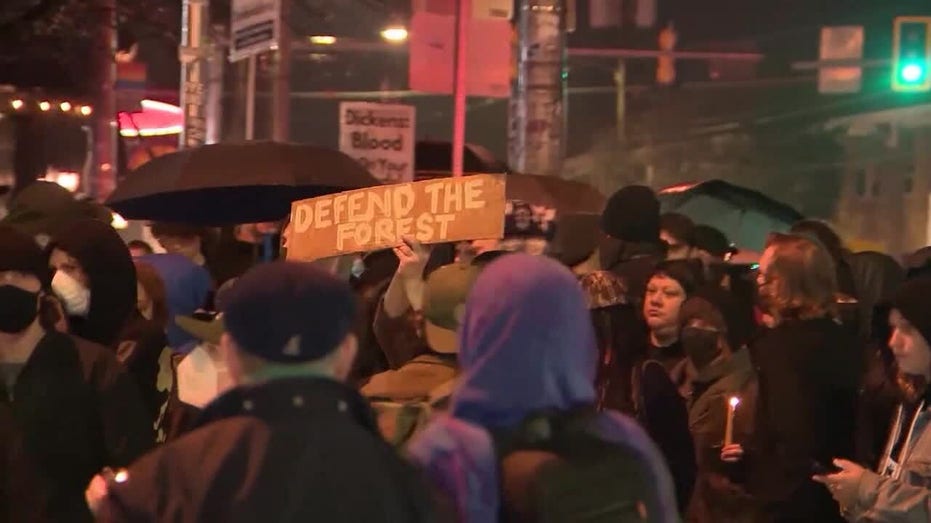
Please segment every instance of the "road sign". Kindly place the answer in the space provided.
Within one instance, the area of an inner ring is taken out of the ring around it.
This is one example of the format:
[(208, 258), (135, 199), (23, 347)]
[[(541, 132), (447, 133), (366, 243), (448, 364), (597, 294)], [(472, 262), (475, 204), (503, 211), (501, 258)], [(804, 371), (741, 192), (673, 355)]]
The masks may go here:
[(230, 61), (236, 61), (268, 51), (277, 49), (280, 35), (280, 2), (285, 0), (232, 0), (232, 7), (230, 37)]
[[(821, 31), (819, 57), (820, 61), (841, 60), (859, 60), (863, 58), (864, 30), (862, 26), (838, 26), (836, 27), (823, 27)], [(860, 91), (862, 82), (862, 68), (858, 66), (834, 66), (819, 68), (818, 87), (820, 93), (855, 93)]]

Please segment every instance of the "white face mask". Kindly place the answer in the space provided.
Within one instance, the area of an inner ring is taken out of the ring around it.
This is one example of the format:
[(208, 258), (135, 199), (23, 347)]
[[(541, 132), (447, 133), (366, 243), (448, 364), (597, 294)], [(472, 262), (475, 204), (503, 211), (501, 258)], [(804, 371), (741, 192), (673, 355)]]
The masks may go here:
[(59, 270), (55, 274), (51, 283), (53, 292), (60, 298), (63, 303), (66, 313), (71, 316), (75, 316), (84, 317), (88, 314), (90, 305), (90, 291), (74, 278), (65, 272)]

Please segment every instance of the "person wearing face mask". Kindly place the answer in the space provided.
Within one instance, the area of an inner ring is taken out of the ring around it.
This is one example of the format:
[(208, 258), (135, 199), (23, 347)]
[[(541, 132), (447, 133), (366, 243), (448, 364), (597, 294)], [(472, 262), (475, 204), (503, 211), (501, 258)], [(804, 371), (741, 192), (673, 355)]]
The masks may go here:
[(0, 385), (0, 516), (3, 521), (91, 521), (83, 498), (84, 486), (101, 467), (125, 466), (152, 446), (152, 432), (137, 388), (109, 350), (43, 326), (38, 313), (49, 291), (51, 276), (44, 254), (30, 237), (4, 226), (0, 226)]
[(747, 329), (740, 324), (743, 316), (738, 309), (739, 303), (725, 291), (714, 286), (708, 286), (698, 291), (682, 305), (680, 317), (682, 327), (680, 338), (689, 363), (696, 373), (692, 383), (692, 392), (688, 402), (690, 431), (694, 440), (698, 469), (695, 491), (689, 505), (688, 522), (744, 521), (755, 509), (755, 504), (743, 487), (740, 467), (727, 467), (720, 459), (719, 455), (725, 436), (726, 418), (730, 399), (735, 397), (739, 400), (733, 421), (733, 441), (748, 441), (752, 433), (754, 411), (757, 393), (757, 378), (745, 346)]
[(52, 290), (62, 303), (67, 316), (69, 332), (83, 339), (109, 347), (126, 367), (139, 385), (153, 422), (157, 417), (159, 408), (167, 400), (167, 393), (157, 386), (160, 356), (167, 343), (164, 330), (152, 321), (145, 319), (137, 308), (137, 280), (135, 267), (128, 248), (113, 228), (100, 221), (87, 220), (74, 223), (60, 234), (50, 246), (49, 266), (54, 270)]

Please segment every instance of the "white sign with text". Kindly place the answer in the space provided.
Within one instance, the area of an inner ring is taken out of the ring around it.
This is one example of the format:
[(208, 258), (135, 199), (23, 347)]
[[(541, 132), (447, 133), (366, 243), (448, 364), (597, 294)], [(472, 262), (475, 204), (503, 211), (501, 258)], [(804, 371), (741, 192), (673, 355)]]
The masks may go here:
[(374, 177), (384, 183), (400, 183), (413, 181), (414, 174), (415, 124), (415, 108), (409, 105), (362, 102), (340, 102), (340, 129), (339, 150), (365, 166)]

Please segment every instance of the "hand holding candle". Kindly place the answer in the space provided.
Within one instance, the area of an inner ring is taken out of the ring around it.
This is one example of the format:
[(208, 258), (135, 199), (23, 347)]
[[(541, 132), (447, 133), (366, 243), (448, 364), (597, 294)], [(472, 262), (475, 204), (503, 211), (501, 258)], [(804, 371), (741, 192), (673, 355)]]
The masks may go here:
[(727, 404), (727, 412), (724, 442), (725, 447), (733, 443), (733, 422), (736, 409), (740, 402), (739, 397), (733, 396), (728, 399)]

